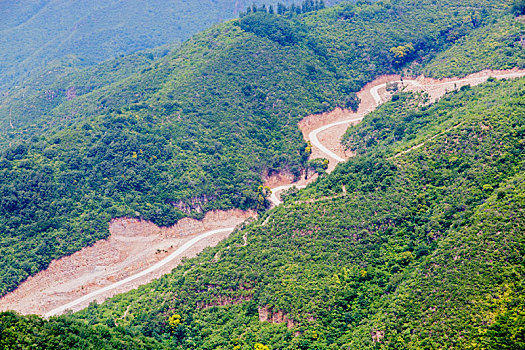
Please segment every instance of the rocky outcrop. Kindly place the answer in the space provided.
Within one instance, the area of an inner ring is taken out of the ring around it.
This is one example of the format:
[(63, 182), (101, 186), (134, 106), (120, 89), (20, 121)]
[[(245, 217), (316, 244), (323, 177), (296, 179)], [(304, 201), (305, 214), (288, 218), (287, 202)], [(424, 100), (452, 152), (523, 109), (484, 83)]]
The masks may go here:
[(259, 307), (258, 311), (259, 315), (259, 322), (281, 323), (285, 323), (289, 329), (290, 329), (296, 326), (295, 322), (286, 315), (282, 310), (274, 311), (267, 307)]

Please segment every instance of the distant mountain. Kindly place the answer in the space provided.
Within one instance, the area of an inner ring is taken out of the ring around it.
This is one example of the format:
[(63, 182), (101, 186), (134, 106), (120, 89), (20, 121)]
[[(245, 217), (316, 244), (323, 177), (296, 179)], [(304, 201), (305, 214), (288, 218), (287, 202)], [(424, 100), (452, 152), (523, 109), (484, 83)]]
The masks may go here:
[[(13, 1), (1, 0), (0, 8), (0, 91), (14, 83), (20, 84), (23, 78), (51, 61), (70, 56), (76, 56), (78, 66), (86, 66), (121, 55), (170, 43), (179, 43), (188, 38), (193, 34), (212, 25), (234, 17), (254, 3), (258, 5), (264, 2), (260, 0), (205, 0), (201, 1), (181, 0), (36, 0)], [(283, 0), (282, 3), (291, 4), (293, 0)]]

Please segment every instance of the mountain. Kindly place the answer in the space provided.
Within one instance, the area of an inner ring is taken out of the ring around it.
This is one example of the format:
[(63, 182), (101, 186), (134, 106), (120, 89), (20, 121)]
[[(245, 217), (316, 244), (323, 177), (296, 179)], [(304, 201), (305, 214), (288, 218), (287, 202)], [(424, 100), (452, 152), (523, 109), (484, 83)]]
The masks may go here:
[[(234, 1), (221, 0), (193, 1), (166, 1), (150, 0), (146, 1), (126, 0), (93, 1), (79, 0), (32, 0), (14, 2), (0, 1), (0, 12), (2, 16), (0, 27), (0, 89), (21, 83), (22, 79), (52, 61), (74, 56), (76, 65), (82, 67), (121, 55), (174, 42), (182, 42), (195, 33), (217, 23), (233, 18), (253, 3), (260, 5), (261, 0), (253, 1), (240, 0)], [(288, 5), (294, 1), (285, 0), (281, 3)]]
[[(374, 147), (344, 164), (297, 195), (288, 197), (284, 203), (221, 244), (176, 268), (173, 273), (139, 289), (114, 298), (100, 306), (94, 305), (76, 315), (90, 323), (124, 325), (160, 340), (170, 332), (169, 317), (178, 313), (183, 321), (172, 339), (188, 348), (221, 348), (238, 341), (243, 348), (252, 348), (256, 341), (274, 348), (375, 348), (381, 345), (391, 348), (465, 348), (474, 343), (486, 344), (484, 348), (500, 348), (490, 343), (490, 332), (504, 338), (520, 333), (519, 322), (513, 324), (508, 317), (524, 318), (518, 306), (523, 294), (523, 200), (523, 113), (524, 79), (506, 82), (491, 82), (479, 87), (451, 94), (432, 106), (420, 104), (416, 96), (401, 94), (398, 100), (379, 109), (351, 131), (354, 136), (371, 124), (384, 126)], [(381, 121), (393, 115), (407, 125), (405, 134), (397, 140), (382, 136), (397, 131)], [(415, 142), (423, 142), (422, 146), (402, 154)], [(242, 245), (243, 236), (247, 237), (247, 246)]]
[[(69, 334), (71, 344), (82, 344), (74, 335), (84, 331), (85, 344), (99, 344), (102, 333), (115, 347), (127, 341), (146, 347), (223, 348), (238, 346), (242, 349), (252, 349), (259, 344), (275, 349), (406, 348), (457, 348), (518, 349), (522, 345), (523, 255), (523, 199), (524, 187), (523, 114), (524, 78), (515, 81), (493, 82), (451, 94), (430, 107), (412, 94), (401, 93), (397, 100), (382, 107), (349, 132), (349, 138), (393, 115), (409, 126), (406, 133), (398, 140), (384, 136), (397, 132), (386, 125), (378, 134), (375, 146), (337, 168), (335, 172), (317, 181), (305, 191), (286, 198), (284, 205), (270, 211), (219, 245), (182, 264), (171, 273), (154, 282), (73, 315), (53, 318), (48, 322), (5, 313), (0, 316), (1, 322), (27, 334), (37, 330), (41, 344), (51, 341), (66, 343), (61, 334)], [(422, 147), (413, 148), (412, 143), (423, 141)]]
[[(170, 275), (75, 314), (45, 320), (8, 313), (0, 314), (1, 345), (96, 348), (104, 340), (107, 347), (277, 349), (440, 348), (517, 349), (523, 347), (523, 271), (524, 115), (525, 79), (495, 81), (451, 92), (433, 104), (425, 95), (402, 92), (345, 133), (344, 144), (357, 155), (302, 191), (288, 193), (282, 205), (268, 211), (260, 198), (261, 175), (285, 170), (299, 175), (309, 155), (296, 125), (302, 117), (339, 106), (356, 108), (356, 91), (377, 75), (407, 70), (439, 76), (468, 74), (482, 68), (512, 68), (521, 63), (523, 26), (510, 13), (507, 2), (399, 1), (349, 4), (289, 17), (257, 12), (205, 31), (136, 73), (53, 107), (31, 127), (22, 128), (33, 142), (19, 141), (6, 148), (0, 161), (2, 192), (2, 284), (4, 293), (55, 258), (106, 236), (108, 219), (135, 215), (167, 226), (186, 214), (196, 216), (212, 208), (258, 208), (260, 216), (217, 246), (181, 263)], [(180, 201), (200, 207), (187, 213), (172, 205)]]
[[(40, 105), (47, 113), (19, 131), (29, 134), (27, 139), (13, 132), (13, 145), (3, 151), (0, 166), (0, 229), (3, 233), (0, 263), (0, 293), (4, 294), (28, 276), (46, 267), (52, 259), (69, 254), (108, 236), (108, 223), (112, 218), (127, 216), (150, 220), (159, 225), (171, 225), (184, 216), (200, 218), (208, 210), (233, 208), (262, 210), (268, 205), (263, 196), (262, 176), (285, 170), (298, 178), (307, 161), (306, 147), (296, 123), (308, 114), (331, 110), (336, 107), (357, 108), (356, 91), (377, 75), (397, 71), (414, 60), (423, 60), (426, 53), (445, 48), (461, 35), (482, 27), (507, 10), (501, 5), (478, 3), (467, 8), (446, 2), (438, 4), (431, 1), (415, 6), (410, 0), (398, 3), (348, 4), (299, 15), (281, 15), (256, 12), (198, 34), (178, 48), (134, 74), (111, 73), (114, 65), (107, 63), (98, 69), (102, 82), (79, 97), (67, 98), (71, 85), (61, 86), (58, 107), (46, 97)], [(413, 47), (400, 56), (395, 52), (402, 46)], [(92, 75), (84, 71), (81, 85)], [(139, 57), (140, 61), (147, 65), (148, 57)], [(467, 14), (476, 20), (464, 21)], [(83, 91), (80, 83), (74, 90)]]

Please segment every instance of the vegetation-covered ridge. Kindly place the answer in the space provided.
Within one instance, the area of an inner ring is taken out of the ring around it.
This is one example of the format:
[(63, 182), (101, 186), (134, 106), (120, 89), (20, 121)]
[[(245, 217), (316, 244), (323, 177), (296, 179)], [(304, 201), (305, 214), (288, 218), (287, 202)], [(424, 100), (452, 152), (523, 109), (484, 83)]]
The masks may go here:
[(465, 75), (486, 69), (498, 69), (525, 68), (525, 22), (521, 19), (516, 19), (514, 15), (509, 13), (496, 20), (492, 23), (477, 29), (455, 42), (450, 49), (439, 53), (427, 63), (421, 66), (415, 66), (415, 72), (431, 77), (439, 78), (446, 77), (461, 77)]
[[(525, 125), (523, 119), (524, 79), (510, 81), (491, 81), (481, 86), (452, 93), (428, 107), (417, 96), (405, 94), (374, 112), (349, 133), (357, 135), (372, 123), (380, 128), (376, 140), (364, 153), (339, 166), (333, 173), (317, 181), (303, 192), (288, 195), (284, 205), (272, 210), (216, 247), (186, 261), (169, 275), (139, 289), (116, 297), (101, 305), (94, 304), (74, 316), (92, 325), (139, 332), (161, 346), (200, 349), (237, 347), (252, 350), (257, 343), (273, 349), (303, 349), (446, 348), (516, 349), (522, 346), (523, 255), (524, 145)], [(386, 136), (396, 132), (376, 122), (388, 114), (405, 122), (405, 134), (396, 138)], [(412, 141), (430, 134), (438, 135), (417, 148), (393, 159), (400, 149), (408, 149)]]
[[(0, 7), (2, 18), (0, 25), (0, 90), (16, 85), (22, 85), (24, 78), (28, 76), (38, 78), (38, 71), (43, 68), (50, 62), (68, 60), (71, 56), (76, 59), (72, 62), (74, 67), (86, 67), (107, 59), (171, 43), (180, 43), (195, 33), (205, 29), (212, 25), (235, 17), (250, 4), (262, 4), (262, 0), (238, 0), (234, 2), (223, 0), (180, 1), (130, 0), (125, 1), (113, 0), (78, 0), (73, 2), (64, 0), (39, 0), (37, 1), (1, 2)], [(293, 0), (281, 0), (282, 4), (291, 5)], [(330, 5), (338, 1), (332, 0)]]
[[(52, 259), (71, 253), (108, 235), (107, 223), (111, 218), (123, 216), (141, 217), (161, 225), (170, 225), (185, 216), (201, 217), (207, 210), (237, 208), (262, 210), (268, 204), (261, 194), (262, 175), (285, 169), (298, 176), (308, 157), (297, 123), (303, 116), (340, 106), (354, 109), (358, 104), (354, 93), (377, 75), (394, 71), (434, 50), (442, 50), (459, 38), (508, 10), (504, 2), (486, 2), (424, 1), (403, 1), (348, 4), (290, 17), (258, 11), (195, 36), (173, 52), (156, 60), (136, 74), (100, 69), (103, 83), (92, 91), (58, 104), (48, 103), (46, 115), (26, 130), (31, 140), (16, 142), (19, 135), (13, 134), (13, 145), (4, 150), (0, 159), (0, 232), (0, 295), (11, 290), (26, 277), (46, 267)], [(469, 14), (476, 19), (469, 22), (464, 19)]]

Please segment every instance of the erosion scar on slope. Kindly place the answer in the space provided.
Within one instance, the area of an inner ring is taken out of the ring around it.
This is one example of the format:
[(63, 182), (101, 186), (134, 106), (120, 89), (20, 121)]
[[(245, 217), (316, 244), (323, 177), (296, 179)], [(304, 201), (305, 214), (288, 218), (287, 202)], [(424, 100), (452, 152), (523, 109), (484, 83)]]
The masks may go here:
[(215, 245), (229, 235), (234, 227), (251, 217), (255, 217), (255, 213), (238, 210), (214, 211), (207, 213), (203, 220), (183, 219), (171, 227), (159, 227), (150, 222), (128, 218), (113, 219), (109, 225), (111, 235), (108, 239), (102, 240), (71, 255), (53, 261), (46, 270), (40, 272), (24, 281), (17, 289), (0, 299), (0, 310), (10, 309), (25, 314), (55, 315), (67, 309), (75, 311), (82, 309), (95, 300), (100, 302), (116, 294), (128, 291), (168, 273), (181, 262), (182, 257), (192, 257), (207, 247)]
[[(210, 212), (202, 222), (185, 218), (179, 222), (184, 228), (167, 231), (150, 223), (124, 218), (115, 220), (110, 224), (114, 231), (108, 240), (99, 242), (70, 256), (53, 261), (47, 270), (41, 272), (22, 283), (19, 288), (0, 299), (0, 310), (11, 309), (26, 314), (32, 313), (49, 316), (60, 314), (69, 309), (78, 310), (86, 306), (93, 300), (102, 301), (113, 295), (130, 290), (168, 273), (179, 263), (182, 256), (194, 256), (208, 246), (212, 246), (228, 236), (234, 227), (250, 217), (254, 217), (255, 213), (238, 211)], [(306, 117), (298, 124), (304, 137), (312, 143), (312, 158), (329, 158), (328, 173), (338, 165), (353, 155), (344, 149), (339, 141), (351, 123), (357, 123), (382, 103), (388, 101), (391, 96), (386, 90), (386, 83), (398, 81), (406, 91), (425, 91), (433, 102), (449, 91), (468, 85), (476, 85), (484, 82), (490, 77), (501, 79), (525, 76), (525, 70), (515, 70), (506, 71), (484, 71), (459, 79), (447, 79), (437, 80), (421, 77), (401, 81), (401, 77), (393, 75), (383, 76), (366, 85), (357, 95), (361, 101), (359, 108), (356, 112), (338, 109), (331, 112)], [(281, 204), (280, 193), (293, 186), (304, 187), (314, 179), (313, 177), (296, 183), (275, 183), (270, 199), (274, 206)]]

